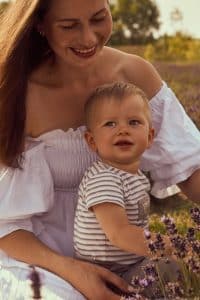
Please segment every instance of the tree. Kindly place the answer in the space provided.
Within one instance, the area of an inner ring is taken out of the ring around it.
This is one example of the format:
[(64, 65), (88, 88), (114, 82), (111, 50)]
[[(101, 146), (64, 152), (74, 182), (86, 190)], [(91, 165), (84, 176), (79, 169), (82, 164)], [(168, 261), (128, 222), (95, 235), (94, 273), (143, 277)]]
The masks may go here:
[(116, 4), (111, 4), (111, 9), (113, 17), (113, 34), (111, 40), (111, 44), (143, 44), (153, 39), (153, 32), (159, 28), (159, 11), (156, 5), (153, 0), (116, 0)]

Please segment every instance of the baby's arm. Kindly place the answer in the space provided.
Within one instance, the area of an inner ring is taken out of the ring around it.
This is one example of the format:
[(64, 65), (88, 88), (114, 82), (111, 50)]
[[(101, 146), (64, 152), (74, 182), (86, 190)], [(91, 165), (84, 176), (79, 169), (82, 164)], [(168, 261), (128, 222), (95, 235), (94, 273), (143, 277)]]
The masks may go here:
[[(144, 235), (144, 229), (138, 226), (130, 224), (126, 213), (125, 209), (119, 205), (112, 203), (104, 203), (93, 206), (93, 210), (99, 223), (107, 237), (111, 243), (113, 245), (123, 250), (137, 255), (144, 256), (151, 256), (148, 246), (147, 242)], [(166, 244), (166, 250), (165, 248), (167, 254), (171, 252), (170, 249), (168, 238), (164, 236), (165, 246)], [(154, 234), (152, 234), (152, 239), (154, 239)]]

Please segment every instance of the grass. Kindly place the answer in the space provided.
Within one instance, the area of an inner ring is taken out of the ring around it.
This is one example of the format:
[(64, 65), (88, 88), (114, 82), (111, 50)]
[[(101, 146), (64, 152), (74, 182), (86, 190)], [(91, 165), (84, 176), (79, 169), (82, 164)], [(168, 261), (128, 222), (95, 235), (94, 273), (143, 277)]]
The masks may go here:
[(150, 224), (150, 230), (156, 232), (164, 233), (165, 231), (164, 226), (160, 219), (162, 215), (168, 215), (172, 216), (175, 220), (176, 225), (177, 223), (177, 228), (180, 233), (185, 233), (188, 227), (192, 225), (191, 223), (189, 211), (193, 204), (186, 196), (181, 193), (177, 194), (164, 199), (157, 199), (153, 197), (151, 197), (151, 203)]

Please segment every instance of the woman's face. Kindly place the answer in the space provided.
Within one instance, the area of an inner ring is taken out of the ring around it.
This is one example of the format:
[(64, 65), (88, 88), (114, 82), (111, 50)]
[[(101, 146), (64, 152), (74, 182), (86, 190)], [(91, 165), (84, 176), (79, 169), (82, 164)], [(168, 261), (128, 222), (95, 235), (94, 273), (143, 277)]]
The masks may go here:
[(70, 64), (78, 66), (85, 66), (92, 62), (96, 57), (108, 40), (112, 30), (112, 20), (110, 12), (109, 5), (107, 0), (52, 0), (49, 11), (47, 13), (42, 23), (38, 25), (39, 30), (44, 32), (50, 46), (54, 52), (57, 59)]

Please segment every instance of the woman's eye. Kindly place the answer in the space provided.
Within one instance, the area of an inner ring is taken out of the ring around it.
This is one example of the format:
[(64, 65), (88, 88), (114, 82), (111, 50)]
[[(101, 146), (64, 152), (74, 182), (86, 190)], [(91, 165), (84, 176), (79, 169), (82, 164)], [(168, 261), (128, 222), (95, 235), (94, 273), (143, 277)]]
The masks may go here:
[(107, 122), (103, 125), (106, 127), (112, 127), (116, 126), (116, 122), (110, 121)]
[(140, 121), (138, 120), (130, 120), (129, 123), (129, 125), (135, 126), (140, 124)]
[(101, 22), (105, 20), (105, 16), (102, 17), (93, 19), (91, 21), (95, 23), (96, 21), (96, 23)]
[(60, 29), (67, 30), (74, 29), (76, 26), (76, 24), (71, 24), (73, 25), (63, 25), (59, 26), (62, 28)]

